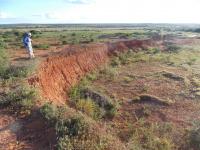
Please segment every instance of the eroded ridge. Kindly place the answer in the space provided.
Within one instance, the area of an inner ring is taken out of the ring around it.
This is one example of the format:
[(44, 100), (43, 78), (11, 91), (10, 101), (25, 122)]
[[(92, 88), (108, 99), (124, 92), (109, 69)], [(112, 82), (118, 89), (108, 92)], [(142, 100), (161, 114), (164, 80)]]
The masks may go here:
[(78, 83), (83, 76), (87, 73), (93, 70), (103, 64), (107, 62), (111, 56), (121, 52), (125, 52), (127, 50), (131, 49), (137, 51), (139, 48), (144, 49), (148, 47), (161, 45), (161, 41), (143, 40), (130, 40), (128, 41), (121, 41), (110, 43), (85, 44), (81, 45), (77, 45), (67, 46), (63, 48), (63, 51), (58, 54), (49, 57), (44, 61), (40, 65), (37, 75), (29, 79), (29, 84), (38, 84), (42, 92), (42, 96), (46, 99), (51, 101), (56, 104), (62, 104), (66, 102), (68, 98), (67, 93), (71, 87)]

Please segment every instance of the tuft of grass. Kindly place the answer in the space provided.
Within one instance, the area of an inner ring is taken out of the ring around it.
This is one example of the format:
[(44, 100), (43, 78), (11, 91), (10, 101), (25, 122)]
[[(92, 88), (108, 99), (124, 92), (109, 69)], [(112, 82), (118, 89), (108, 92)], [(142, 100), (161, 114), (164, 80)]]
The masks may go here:
[(1, 75), (2, 80), (3, 79), (7, 79), (5, 80), (12, 78), (24, 78), (28, 76), (31, 72), (32, 68), (31, 67), (21, 66), (23, 67), (11, 66), (9, 67), (5, 70), (4, 71)]
[(45, 104), (41, 109), (40, 107), (40, 111), (42, 115), (54, 128), (56, 132), (57, 138), (57, 149), (62, 150), (86, 149), (102, 150), (106, 148), (109, 139), (104, 139), (104, 137), (101, 137), (99, 133), (97, 135), (95, 127), (93, 127), (94, 124), (92, 123), (84, 117), (79, 113), (77, 113), (73, 112), (71, 108), (65, 107), (67, 108), (55, 106), (54, 107), (51, 103)]
[(112, 68), (108, 66), (105, 67), (99, 71), (99, 77), (103, 77), (107, 79), (108, 80), (113, 80), (117, 77), (118, 73), (118, 72), (117, 68)]
[(45, 119), (51, 123), (53, 123), (53, 125), (56, 121), (58, 116), (58, 112), (57, 107), (54, 107), (56, 106), (49, 104), (51, 103), (47, 103), (45, 104), (40, 108), (40, 112), (44, 118)]
[[(109, 118), (113, 118), (115, 115), (117, 111), (116, 107), (107, 96), (105, 96), (102, 94), (93, 90), (94, 89), (89, 88), (89, 82), (94, 79), (93, 78), (91, 79), (87, 77), (83, 79), (82, 80), (79, 85), (77, 85), (71, 88), (70, 93), (69, 91), (70, 101), (71, 103), (76, 109), (81, 111), (85, 113), (89, 116), (96, 120), (96, 119), (100, 119), (103, 117)], [(104, 104), (105, 102), (106, 104), (105, 106)], [(89, 91), (87, 90), (90, 89)], [(101, 104), (102, 102), (103, 104)]]
[(174, 145), (170, 139), (171, 138), (168, 138), (171, 132), (166, 132), (159, 130), (163, 127), (162, 126), (155, 123), (147, 124), (144, 121), (140, 120), (139, 123), (140, 127), (134, 128), (132, 130), (133, 135), (132, 136), (129, 143), (130, 144), (129, 147), (131, 150), (147, 150), (145, 149), (152, 150), (169, 150), (173, 149)]
[(111, 119), (116, 115), (117, 111), (117, 106), (113, 105), (115, 104), (110, 103), (106, 105), (105, 108), (106, 111), (104, 117), (107, 118)]
[(65, 45), (69, 43), (65, 40), (63, 40), (62, 43), (62, 45)]
[(5, 49), (3, 48), (5, 47), (4, 42), (0, 40), (0, 77), (3, 73), (4, 75), (5, 70), (8, 68), (9, 64), (8, 59), (8, 55)]
[(33, 48), (37, 49), (41, 49), (45, 50), (49, 48), (50, 47), (49, 44), (36, 44), (38, 45), (33, 45)]
[(196, 149), (200, 149), (200, 128), (196, 128), (198, 129), (194, 129), (190, 131), (189, 138), (189, 144), (191, 148)]
[(30, 108), (34, 105), (36, 97), (37, 97), (37, 93), (36, 90), (27, 86), (21, 86), (23, 87), (19, 87), (13, 90), (8, 92), (5, 97), (5, 98), (0, 101), (0, 105), (3, 106), (8, 106), (10, 105), (14, 107), (19, 107)]
[(152, 54), (156, 54), (161, 52), (162, 51), (158, 48), (150, 47), (152, 48), (148, 48), (147, 53)]
[(79, 99), (75, 105), (76, 108), (81, 111), (85, 113), (91, 117), (96, 120), (96, 119), (100, 119), (102, 117), (102, 113), (99, 106), (92, 100), (90, 99), (80, 99), (80, 101)]
[(181, 47), (177, 45), (169, 43), (167, 43), (166, 46), (166, 50), (169, 52), (177, 53), (178, 52), (181, 50)]

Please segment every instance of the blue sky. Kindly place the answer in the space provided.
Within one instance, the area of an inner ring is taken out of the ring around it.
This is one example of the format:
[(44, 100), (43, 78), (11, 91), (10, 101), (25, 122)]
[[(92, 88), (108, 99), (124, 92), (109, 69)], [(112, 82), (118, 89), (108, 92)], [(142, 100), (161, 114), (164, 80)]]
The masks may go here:
[(0, 24), (7, 23), (200, 23), (200, 16), (199, 18), (200, 10), (199, 8), (200, 4), (200, 0), (0, 0)]

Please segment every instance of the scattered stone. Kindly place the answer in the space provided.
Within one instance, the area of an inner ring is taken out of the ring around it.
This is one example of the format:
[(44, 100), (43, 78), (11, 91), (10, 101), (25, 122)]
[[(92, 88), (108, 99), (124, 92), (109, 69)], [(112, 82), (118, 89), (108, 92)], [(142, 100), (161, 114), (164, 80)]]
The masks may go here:
[(146, 94), (143, 95), (139, 95), (141, 96), (136, 97), (132, 100), (134, 104), (135, 103), (148, 103), (160, 105), (166, 105), (164, 106), (169, 105), (175, 103), (171, 100), (164, 100), (155, 96), (150, 95)]
[(110, 102), (109, 98), (108, 98), (105, 96), (99, 93), (88, 88), (84, 89), (83, 88), (82, 93), (83, 97), (87, 99), (88, 98), (92, 99), (93, 101), (101, 107), (105, 107), (105, 106), (109, 105), (109, 100)]
[(180, 81), (184, 81), (185, 79), (185, 78), (176, 74), (169, 72), (165, 71), (163, 71), (161, 72), (164, 77), (175, 80)]

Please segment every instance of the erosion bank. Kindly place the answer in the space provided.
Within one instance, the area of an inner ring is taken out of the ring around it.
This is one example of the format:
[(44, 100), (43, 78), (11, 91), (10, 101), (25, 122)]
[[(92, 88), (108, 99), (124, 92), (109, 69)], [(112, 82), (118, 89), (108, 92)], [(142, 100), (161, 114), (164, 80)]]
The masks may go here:
[(30, 84), (38, 85), (41, 90), (43, 97), (47, 100), (51, 101), (56, 104), (60, 105), (66, 102), (68, 98), (67, 93), (71, 87), (78, 83), (83, 76), (87, 73), (93, 70), (103, 64), (107, 62), (109, 58), (117, 53), (124, 52), (129, 49), (137, 52), (138, 48), (144, 49), (149, 47), (160, 46), (162, 42), (160, 41), (154, 41), (149, 39), (147, 40), (135, 40), (121, 41), (110, 43), (82, 44), (84, 45), (73, 45), (64, 47), (62, 51), (55, 55), (49, 57), (44, 61), (43, 61), (39, 67), (38, 72), (36, 76), (32, 77), (28, 80)]

